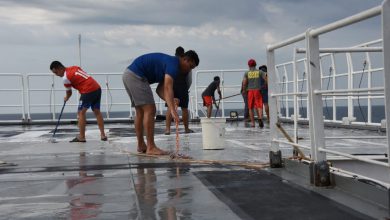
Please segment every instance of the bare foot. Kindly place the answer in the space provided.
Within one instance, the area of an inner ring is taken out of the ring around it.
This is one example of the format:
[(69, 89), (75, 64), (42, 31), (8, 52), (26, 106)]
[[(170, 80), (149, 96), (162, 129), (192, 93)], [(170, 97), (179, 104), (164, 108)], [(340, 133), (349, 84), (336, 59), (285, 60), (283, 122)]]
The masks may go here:
[(148, 148), (146, 152), (146, 154), (151, 155), (168, 155), (168, 152), (162, 150), (157, 147), (151, 147), (153, 148)]
[(101, 135), (101, 141), (107, 141), (108, 139), (106, 135)]
[(138, 146), (137, 148), (137, 152), (140, 153), (146, 153), (147, 151), (147, 147), (145, 143), (143, 143), (142, 146)]

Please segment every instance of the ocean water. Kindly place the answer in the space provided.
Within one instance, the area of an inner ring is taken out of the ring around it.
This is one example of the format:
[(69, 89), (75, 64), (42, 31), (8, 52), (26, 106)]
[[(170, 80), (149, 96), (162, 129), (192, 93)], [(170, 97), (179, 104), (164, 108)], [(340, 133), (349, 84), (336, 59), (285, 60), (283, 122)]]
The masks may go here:
[[(373, 123), (380, 123), (385, 117), (385, 110), (384, 106), (372, 106), (372, 115), (371, 115)], [(354, 106), (354, 117), (356, 117), (359, 122), (367, 121), (368, 116), (367, 113), (367, 106), (361, 106), (361, 110), (358, 106)], [(348, 113), (348, 108), (345, 106), (338, 106), (336, 109), (336, 120), (342, 120), (343, 117), (347, 117)], [(32, 120), (49, 120), (53, 117), (51, 113), (32, 113), (31, 116)], [(21, 114), (0, 114), (0, 121), (15, 120), (21, 120), (22, 118)], [(129, 111), (115, 111), (110, 113), (110, 118), (129, 118)], [(230, 117), (230, 111), (236, 111), (240, 117), (244, 117), (244, 110), (235, 108), (233, 109), (225, 109), (225, 117)], [(330, 107), (326, 108), (324, 106), (323, 111), (325, 118), (331, 120), (333, 113), (333, 109)], [(65, 113), (62, 115), (62, 119), (72, 119), (76, 120), (77, 116), (76, 111), (72, 113)], [(306, 107), (300, 107), (300, 114), (303, 118), (307, 117), (307, 111)], [(216, 109), (214, 109), (212, 115), (213, 116), (222, 117), (222, 112), (220, 109), (216, 115)], [(90, 110), (87, 114), (87, 118), (94, 118), (93, 114)], [(294, 114), (293, 108), (289, 108), (289, 114), (287, 117), (291, 117), (292, 114)], [(285, 113), (285, 108), (281, 108), (282, 116), (286, 117)], [(199, 117), (204, 117), (202, 110), (198, 112)], [(106, 118), (106, 113), (102, 112), (104, 118)], [(59, 114), (58, 112), (55, 117), (58, 118)], [(181, 114), (180, 110), (178, 114)], [(272, 109), (269, 110), (272, 111)]]
[[(371, 119), (373, 123), (380, 123), (382, 119), (385, 119), (385, 107), (383, 106), (372, 106), (371, 115)], [(368, 110), (367, 106), (354, 106), (353, 112), (354, 116), (358, 122), (363, 122), (367, 121), (368, 117)], [(343, 117), (347, 117), (348, 115), (348, 107), (344, 106), (339, 106), (337, 107), (336, 108), (336, 120), (342, 120)], [(327, 107), (329, 108), (324, 107), (323, 110), (323, 114), (325, 117), (325, 119), (332, 120), (333, 114), (333, 108), (331, 107)], [(306, 107), (301, 107), (300, 109), (300, 113), (301, 117), (306, 118), (307, 116), (307, 111)], [(288, 117), (289, 117), (293, 114), (293, 108), (289, 108), (289, 113)], [(284, 116), (286, 116), (284, 107), (281, 109), (283, 117)]]

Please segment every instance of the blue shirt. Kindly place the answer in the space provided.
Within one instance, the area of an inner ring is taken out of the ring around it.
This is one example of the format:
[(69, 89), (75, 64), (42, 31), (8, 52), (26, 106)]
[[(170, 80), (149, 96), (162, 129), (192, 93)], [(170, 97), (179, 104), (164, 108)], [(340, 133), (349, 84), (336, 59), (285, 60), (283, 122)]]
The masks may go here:
[(160, 82), (164, 81), (164, 75), (167, 74), (171, 76), (175, 80), (179, 73), (179, 58), (165, 54), (161, 53), (150, 53), (140, 56), (134, 60), (132, 64), (128, 66), (128, 69), (135, 73), (137, 75), (148, 80), (149, 84)]

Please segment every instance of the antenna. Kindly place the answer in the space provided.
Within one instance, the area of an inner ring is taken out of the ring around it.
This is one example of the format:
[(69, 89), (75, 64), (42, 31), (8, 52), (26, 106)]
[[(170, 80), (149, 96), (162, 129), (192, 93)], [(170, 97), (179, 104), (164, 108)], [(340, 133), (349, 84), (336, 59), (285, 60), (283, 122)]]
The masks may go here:
[(78, 37), (79, 51), (79, 66), (81, 67), (82, 66), (81, 61), (81, 34), (79, 34)]

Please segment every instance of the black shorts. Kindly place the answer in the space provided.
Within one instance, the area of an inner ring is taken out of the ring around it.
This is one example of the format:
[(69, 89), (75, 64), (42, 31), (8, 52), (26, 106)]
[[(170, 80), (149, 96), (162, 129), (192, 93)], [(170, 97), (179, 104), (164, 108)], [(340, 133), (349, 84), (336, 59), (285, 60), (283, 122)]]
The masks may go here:
[(99, 89), (89, 93), (81, 94), (78, 108), (78, 111), (80, 111), (84, 108), (88, 109), (89, 108), (93, 109), (92, 110), (96, 109), (100, 109), (101, 95), (102, 92), (100, 88)]
[(261, 90), (263, 100), (263, 104), (268, 104), (268, 89), (264, 90)]
[[(189, 94), (187, 88), (174, 87), (174, 98), (180, 99), (179, 100), (179, 107), (184, 108), (188, 108), (189, 102)], [(167, 104), (164, 105), (167, 107)]]

